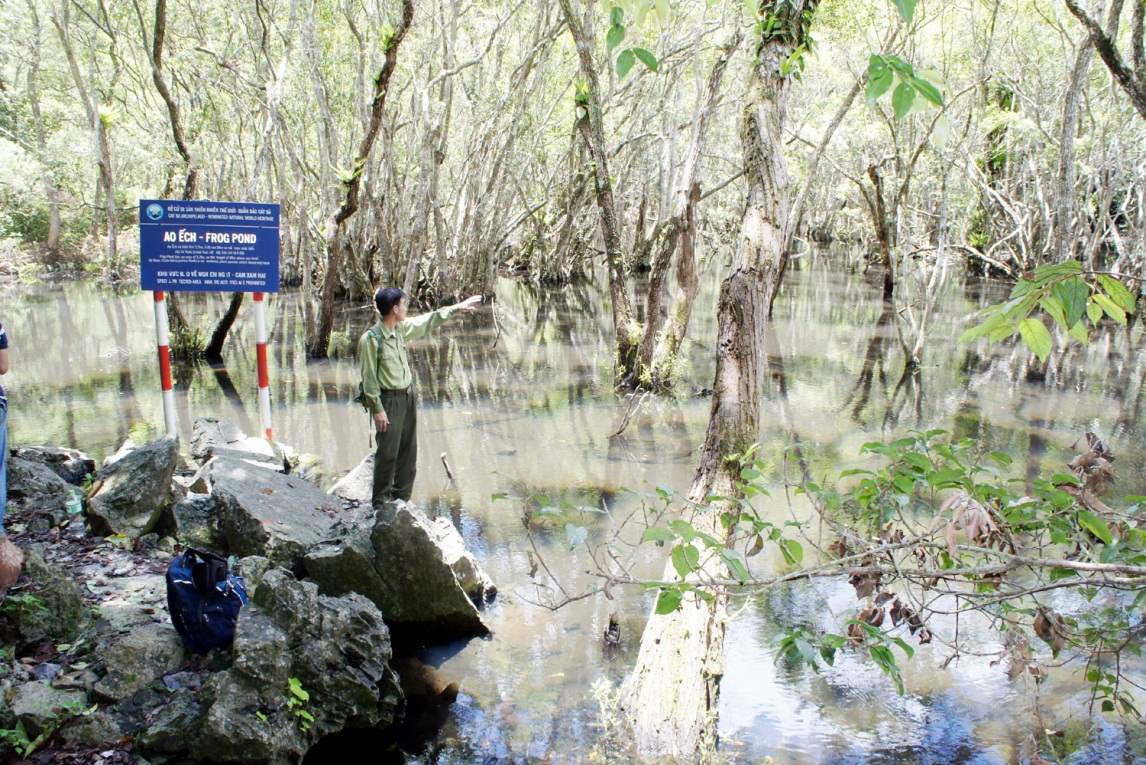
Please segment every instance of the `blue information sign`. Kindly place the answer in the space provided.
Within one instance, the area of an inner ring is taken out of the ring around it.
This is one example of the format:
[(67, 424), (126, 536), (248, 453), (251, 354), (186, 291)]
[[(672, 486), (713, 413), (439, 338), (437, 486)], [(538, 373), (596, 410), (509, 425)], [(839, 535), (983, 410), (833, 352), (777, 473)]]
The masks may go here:
[(147, 290), (277, 292), (279, 287), (279, 231), (280, 209), (278, 204), (188, 200), (140, 200), (139, 211), (141, 267), (141, 288)]

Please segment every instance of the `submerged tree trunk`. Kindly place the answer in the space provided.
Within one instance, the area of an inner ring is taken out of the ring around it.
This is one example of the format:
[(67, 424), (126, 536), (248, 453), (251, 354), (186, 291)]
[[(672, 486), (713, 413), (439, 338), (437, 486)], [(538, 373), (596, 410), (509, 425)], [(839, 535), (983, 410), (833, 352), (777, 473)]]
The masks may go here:
[[(701, 509), (692, 512), (693, 527), (724, 540), (730, 535), (720, 521), (723, 506), (706, 507), (705, 499), (712, 494), (733, 497), (738, 495), (739, 465), (728, 457), (745, 451), (758, 439), (761, 375), (766, 373), (763, 346), (764, 331), (787, 264), (784, 236), (789, 209), (787, 172), (782, 149), (788, 84), (785, 64), (797, 46), (806, 39), (816, 2), (809, 0), (781, 6), (783, 15), (772, 28), (789, 30), (757, 43), (742, 116), (741, 133), (748, 198), (730, 274), (722, 283), (718, 306), (717, 364), (711, 412), (700, 460), (688, 497)], [(635, 668), (622, 689), (622, 706), (633, 725), (637, 748), (645, 755), (690, 759), (715, 742), (720, 680), (722, 676), (727, 594), (719, 590), (711, 603), (686, 595), (677, 611), (667, 615), (651, 615), (643, 635)], [(706, 574), (727, 577), (722, 564), (706, 563)], [(672, 564), (666, 567), (665, 579), (676, 579)]]
[(361, 177), (380, 128), (389, 82), (396, 66), (399, 46), (413, 19), (413, 0), (403, 0), (401, 20), (396, 30), (385, 42), (385, 62), (375, 78), (369, 125), (360, 144), (351, 169), (351, 177), (344, 182), (345, 198), (342, 204), (327, 222), (325, 233), (326, 264), (319, 304), (318, 320), (312, 337), (307, 338), (307, 358), (325, 358), (328, 354), (329, 339), (333, 328), (335, 295), (340, 276), (339, 269), (344, 242), (342, 236), (343, 225), (358, 209)]
[(633, 327), (633, 314), (622, 267), (621, 236), (613, 195), (605, 143), (599, 81), (592, 55), (591, 41), (574, 11), (571, 0), (559, 0), (577, 51), (584, 88), (577, 95), (577, 127), (589, 152), (608, 270), (614, 328), (616, 335), (616, 380), (624, 380), (632, 369), (639, 339)]

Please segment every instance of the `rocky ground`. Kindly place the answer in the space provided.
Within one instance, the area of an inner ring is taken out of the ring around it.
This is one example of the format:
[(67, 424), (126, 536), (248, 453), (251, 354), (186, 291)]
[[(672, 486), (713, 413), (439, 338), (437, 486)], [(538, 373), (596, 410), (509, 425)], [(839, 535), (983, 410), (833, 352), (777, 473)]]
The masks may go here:
[[(130, 762), (298, 762), (319, 739), (351, 729), (398, 730), (407, 709), (451, 703), (458, 687), (427, 676), (433, 669), (394, 656), (392, 633), (417, 643), (488, 633), (479, 608), (495, 591), (447, 518), (431, 521), (414, 506), (399, 502), (376, 514), (363, 499), (369, 491), (369, 458), (327, 493), (291, 471), (299, 463), (288, 449), (246, 436), (228, 423), (198, 420), (187, 459), (172, 440), (125, 446), (98, 468), (81, 452), (47, 447), (15, 447), (10, 460), (9, 536), (28, 554), (22, 575), (0, 603), (0, 757), (5, 761), (109, 763)], [(187, 653), (167, 614), (164, 572), (182, 546), (201, 547), (230, 555), (253, 600), (240, 612), (233, 650), (200, 656)]]

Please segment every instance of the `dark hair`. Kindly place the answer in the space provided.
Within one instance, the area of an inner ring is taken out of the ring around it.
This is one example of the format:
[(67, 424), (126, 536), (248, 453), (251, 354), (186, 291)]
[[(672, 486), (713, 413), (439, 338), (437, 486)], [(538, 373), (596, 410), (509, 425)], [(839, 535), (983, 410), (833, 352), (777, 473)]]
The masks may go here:
[(378, 288), (374, 294), (374, 303), (380, 315), (384, 318), (406, 295), (402, 289), (396, 287)]

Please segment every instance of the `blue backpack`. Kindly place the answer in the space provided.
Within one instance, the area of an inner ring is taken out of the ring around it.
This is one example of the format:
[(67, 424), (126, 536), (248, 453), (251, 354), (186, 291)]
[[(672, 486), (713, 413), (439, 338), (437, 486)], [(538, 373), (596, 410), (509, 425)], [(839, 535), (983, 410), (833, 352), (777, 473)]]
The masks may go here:
[(176, 556), (167, 569), (166, 584), (168, 607), (172, 622), (188, 650), (200, 654), (219, 648), (229, 649), (232, 643), (239, 611), (249, 600), (243, 579), (230, 572), (225, 558), (213, 553), (188, 548)]

